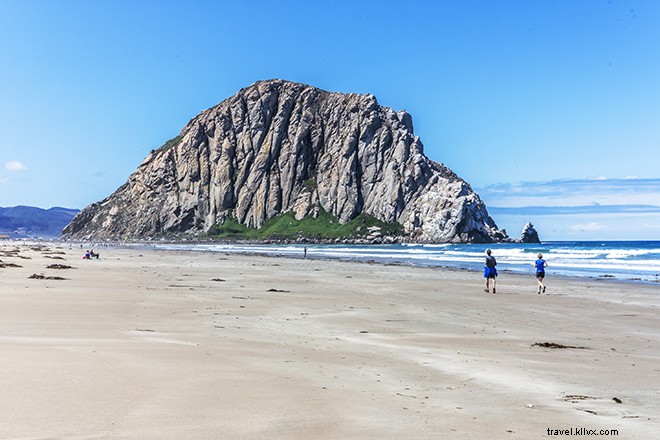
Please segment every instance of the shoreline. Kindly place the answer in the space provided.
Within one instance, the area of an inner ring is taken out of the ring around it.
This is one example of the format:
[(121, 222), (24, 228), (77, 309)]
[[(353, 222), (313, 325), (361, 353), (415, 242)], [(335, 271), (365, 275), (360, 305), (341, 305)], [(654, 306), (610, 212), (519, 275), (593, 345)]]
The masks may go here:
[[(435, 438), (498, 439), (562, 438), (547, 431), (575, 428), (618, 431), (618, 439), (645, 439), (660, 433), (660, 388), (651, 385), (660, 370), (660, 331), (656, 320), (660, 302), (656, 287), (595, 280), (551, 279), (546, 294), (536, 295), (534, 277), (507, 273), (505, 282), (498, 280), (498, 295), (484, 293), (482, 275), (469, 271), (281, 257), (104, 247), (99, 260), (82, 260), (80, 250), (51, 244), (45, 249), (18, 246), (20, 256), (6, 256), (7, 247), (0, 243), (0, 261), (23, 266), (0, 268), (0, 363), (6, 371), (0, 380), (5, 395), (0, 405), (0, 438), (73, 438), (176, 439), (185, 438), (366, 439)], [(32, 273), (67, 278), (63, 280), (28, 279)], [(70, 269), (47, 269), (53, 262), (74, 267)]]
[[(465, 267), (455, 266), (440, 264), (435, 265), (431, 264), (416, 264), (399, 261), (387, 261), (375, 259), (366, 259), (346, 257), (323, 256), (315, 255), (311, 253), (306, 257), (293, 254), (259, 252), (244, 250), (216, 250), (208, 251), (209, 252), (225, 253), (228, 255), (237, 255), (258, 256), (280, 258), (288, 258), (296, 260), (304, 260), (302, 259), (336, 261), (349, 263), (376, 264), (387, 266), (397, 266), (417, 268), (457, 270), (478, 274), (483, 273), (481, 269), (477, 270)], [(576, 282), (589, 280), (607, 282), (630, 284), (652, 285), (656, 285), (660, 284), (660, 279), (652, 280), (646, 280), (639, 278), (617, 278), (616, 276), (607, 274), (598, 276), (590, 275), (579, 276), (560, 273), (550, 273), (547, 278), (557, 278), (576, 281)], [(529, 274), (522, 273), (511, 269), (498, 269), (498, 273), (517, 276), (529, 276), (535, 279), (534, 271), (530, 269)], [(173, 251), (177, 251), (176, 249), (156, 248), (159, 244), (148, 243), (136, 244), (135, 249), (148, 248), (152, 250)], [(180, 249), (181, 251), (200, 252), (204, 252), (205, 250)]]
[[(474, 269), (465, 267), (442, 264), (418, 264), (402, 261), (385, 261), (385, 259), (348, 257), (341, 257), (316, 255), (310, 252), (308, 256), (301, 256), (297, 254), (269, 252), (262, 252), (246, 250), (234, 250), (220, 249), (216, 250), (200, 249), (187, 249), (183, 246), (200, 246), (209, 245), (209, 242), (196, 242), (192, 243), (180, 242), (174, 242), (157, 243), (145, 241), (146, 242), (123, 242), (97, 243), (87, 247), (91, 249), (99, 246), (103, 249), (146, 249), (154, 251), (211, 252), (220, 254), (254, 256), (281, 258), (289, 258), (295, 260), (305, 260), (335, 261), (348, 263), (377, 264), (387, 266), (398, 266), (416, 268), (455, 270), (477, 274), (481, 273), (481, 269)], [(653, 280), (636, 277), (632, 278), (619, 277), (609, 274), (597, 275), (578, 275), (562, 273), (553, 273), (548, 271), (547, 279), (563, 279), (578, 282), (591, 280), (592, 281), (638, 285), (660, 285), (660, 277)], [(57, 244), (63, 246), (67, 243), (73, 251), (72, 245), (81, 245), (81, 252), (85, 250), (84, 243), (52, 239), (54, 240), (20, 240), (23, 246), (33, 245), (42, 246)], [(532, 270), (526, 273), (506, 268), (508, 269), (498, 269), (498, 273), (515, 276), (530, 276), (535, 278)], [(273, 244), (248, 242), (239, 244), (232, 242), (215, 242), (211, 245), (220, 244), (231, 246), (270, 246)], [(562, 241), (547, 242), (539, 244), (549, 246), (555, 243), (565, 243)], [(291, 245), (304, 247), (306, 243), (287, 243)], [(169, 245), (181, 246), (181, 249), (162, 247)], [(13, 243), (17, 245), (19, 240), (9, 240), (4, 243)], [(656, 240), (647, 240), (647, 241), (655, 244)], [(614, 243), (621, 243), (621, 241), (610, 241)], [(602, 243), (597, 240), (592, 243)]]
[[(131, 241), (127, 242), (89, 243), (90, 247), (109, 247), (163, 250), (179, 248), (186, 250), (201, 252), (225, 252), (235, 254), (271, 256), (290, 258), (303, 258), (294, 249), (302, 254), (304, 248), (308, 248), (310, 252), (306, 258), (352, 262), (370, 262), (376, 264), (455, 269), (477, 272), (482, 271), (482, 264), (475, 261), (473, 253), (470, 260), (457, 260), (450, 262), (443, 260), (443, 256), (431, 253), (421, 260), (412, 258), (412, 255), (400, 254), (393, 256), (379, 256), (379, 251), (370, 256), (334, 256), (330, 250), (340, 249), (344, 246), (354, 246), (358, 249), (380, 248), (380, 244), (323, 244), (317, 243), (234, 241)], [(581, 261), (575, 260), (573, 264), (554, 264), (547, 272), (549, 277), (572, 278), (579, 280), (587, 279), (640, 284), (660, 284), (660, 265), (656, 270), (640, 273), (637, 267), (627, 274), (621, 273), (621, 266), (601, 267), (597, 265), (593, 268), (584, 267)], [(579, 246), (586, 244), (601, 245), (608, 243), (656, 243), (660, 248), (660, 241), (654, 240), (638, 241), (579, 241), (575, 242), (553, 241), (538, 243), (498, 243), (505, 246), (518, 246), (549, 247), (569, 243)], [(533, 275), (533, 271), (528, 268), (531, 264), (511, 261), (501, 256), (498, 259), (500, 273), (511, 274)], [(85, 243), (55, 239), (44, 241), (34, 240), (33, 243), (56, 243), (74, 245)], [(431, 246), (476, 246), (485, 247), (489, 244), (458, 244), (444, 243)], [(600, 252), (608, 249), (594, 248), (589, 252)], [(654, 259), (648, 262), (657, 266), (658, 262)], [(250, 250), (253, 248), (264, 248), (260, 251)], [(393, 249), (393, 255), (397, 254), (400, 250)], [(317, 250), (327, 253), (319, 256)], [(603, 262), (610, 261), (608, 256)], [(272, 247), (272, 251), (263, 249)], [(506, 247), (498, 249), (506, 251)], [(616, 248), (609, 251), (617, 252)], [(557, 252), (565, 251), (560, 248)], [(216, 245), (221, 247), (213, 249)]]

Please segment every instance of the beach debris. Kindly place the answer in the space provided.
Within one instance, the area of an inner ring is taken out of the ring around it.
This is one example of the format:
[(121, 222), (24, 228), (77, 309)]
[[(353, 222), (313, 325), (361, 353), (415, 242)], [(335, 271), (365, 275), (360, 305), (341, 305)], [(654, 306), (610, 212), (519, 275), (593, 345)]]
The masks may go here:
[(596, 397), (589, 396), (583, 395), (567, 395), (563, 397), (563, 400), (567, 402), (577, 403), (580, 401), (588, 400), (592, 400), (599, 399)]
[(287, 290), (283, 290), (271, 288), (272, 289), (268, 289), (267, 292), (273, 292), (286, 293), (291, 292)]
[(31, 259), (31, 257), (22, 255), (19, 254), (20, 250), (16, 249), (14, 250), (0, 252), (0, 256), (24, 259)]
[(46, 276), (42, 274), (33, 274), (27, 278), (32, 279), (51, 280), (65, 280), (67, 279), (62, 277), (56, 276)]
[(211, 281), (220, 282), (224, 282), (227, 280), (219, 278), (218, 278), (215, 278), (211, 279)]
[(23, 267), (19, 265), (14, 263), (5, 263), (0, 261), (0, 268), (4, 268), (11, 267), (18, 268)]
[(619, 404), (622, 404), (623, 403), (622, 400), (617, 397), (613, 397), (612, 400)]
[[(418, 399), (419, 397), (415, 395), (409, 394), (405, 394), (397, 392), (396, 395), (402, 397), (406, 397), (414, 399)], [(423, 399), (427, 399), (430, 397), (426, 396), (425, 396), (421, 398)]]
[(587, 347), (579, 346), (566, 345), (552, 342), (543, 342), (541, 343), (537, 342), (533, 344), (532, 343), (532, 347), (536, 346), (544, 348), (557, 349), (587, 349)]
[(532, 409), (536, 409), (536, 405), (532, 404), (528, 404), (524, 406), (526, 406), (526, 408)]
[(52, 264), (45, 267), (48, 269), (57, 269), (61, 270), (66, 269), (73, 269), (74, 267), (68, 265), (62, 264)]

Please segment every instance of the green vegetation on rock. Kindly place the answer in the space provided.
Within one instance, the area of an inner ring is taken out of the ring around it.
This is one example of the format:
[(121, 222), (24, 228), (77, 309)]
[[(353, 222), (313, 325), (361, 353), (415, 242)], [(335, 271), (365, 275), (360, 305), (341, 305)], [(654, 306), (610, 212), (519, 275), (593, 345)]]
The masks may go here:
[(303, 184), (303, 191), (310, 192), (314, 192), (317, 188), (317, 183), (316, 176), (313, 176), (305, 181)]
[(167, 151), (172, 148), (177, 146), (181, 141), (182, 137), (183, 136), (179, 135), (165, 142), (158, 150), (159, 151)]
[(283, 240), (300, 238), (313, 239), (336, 239), (340, 238), (351, 239), (366, 238), (370, 233), (369, 228), (378, 227), (380, 233), (384, 236), (399, 236), (403, 234), (403, 226), (398, 223), (385, 223), (368, 214), (362, 213), (352, 220), (342, 225), (336, 217), (321, 209), (317, 217), (307, 216), (300, 220), (296, 220), (293, 212), (288, 212), (269, 219), (260, 229), (248, 228), (229, 217), (223, 224), (214, 225), (208, 232), (209, 237), (236, 240), (279, 239)]

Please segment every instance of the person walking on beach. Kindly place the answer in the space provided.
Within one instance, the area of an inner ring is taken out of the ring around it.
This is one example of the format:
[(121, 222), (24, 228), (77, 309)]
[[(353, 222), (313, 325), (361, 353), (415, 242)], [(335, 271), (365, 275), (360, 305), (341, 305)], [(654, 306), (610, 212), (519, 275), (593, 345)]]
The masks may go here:
[(543, 259), (543, 255), (540, 253), (536, 256), (538, 258), (534, 264), (536, 268), (536, 276), (538, 284), (538, 289), (537, 293), (541, 295), (541, 292), (545, 293), (546, 287), (543, 282), (545, 275), (545, 267), (547, 267), (547, 262)]
[(496, 278), (498, 275), (496, 268), (497, 263), (495, 258), (491, 255), (492, 253), (490, 249), (486, 249), (486, 258), (484, 271), (485, 285), (485, 292), (489, 294), (489, 282), (492, 278), (493, 286), (493, 294), (497, 293), (496, 292)]

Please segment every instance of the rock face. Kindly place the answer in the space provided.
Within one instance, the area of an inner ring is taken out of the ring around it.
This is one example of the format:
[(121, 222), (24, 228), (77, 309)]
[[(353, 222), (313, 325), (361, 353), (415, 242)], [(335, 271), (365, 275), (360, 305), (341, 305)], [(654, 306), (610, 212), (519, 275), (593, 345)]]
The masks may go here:
[(520, 238), (520, 242), (525, 243), (541, 243), (538, 233), (531, 222), (528, 222), (522, 229)]
[(499, 230), (489, 215), (484, 204), (468, 184), (448, 168), (425, 157), (420, 139), (413, 134), (412, 118), (407, 112), (381, 107), (373, 95), (331, 93), (306, 85), (279, 80), (258, 82), (192, 119), (176, 137), (148, 155), (128, 181), (107, 198), (83, 209), (63, 231), (64, 238), (120, 239), (203, 234), (213, 225), (231, 218), (249, 227), (260, 228), (267, 219), (292, 210), (298, 219), (324, 210), (334, 215), (343, 223), (364, 212), (386, 222), (400, 222), (412, 242), (491, 242), (506, 239), (506, 233)]

